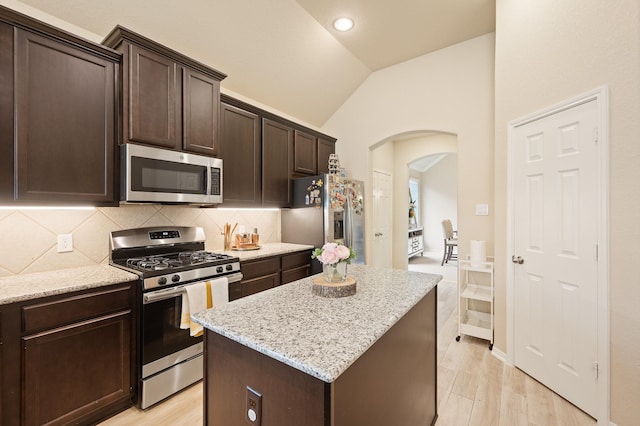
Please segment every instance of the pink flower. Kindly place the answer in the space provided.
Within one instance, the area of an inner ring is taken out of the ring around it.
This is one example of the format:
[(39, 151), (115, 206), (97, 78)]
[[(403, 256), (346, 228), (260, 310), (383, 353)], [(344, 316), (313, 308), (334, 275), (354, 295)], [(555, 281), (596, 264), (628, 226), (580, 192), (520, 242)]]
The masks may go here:
[(335, 251), (324, 250), (321, 256), (320, 257), (320, 261), (324, 264), (332, 264), (337, 262), (340, 260)]
[(350, 248), (341, 244), (333, 243), (326, 243), (321, 249), (319, 248), (315, 249), (312, 254), (312, 259), (318, 259), (323, 264), (327, 264), (332, 265), (344, 261), (348, 263), (355, 256)]
[(339, 245), (336, 249), (336, 253), (340, 260), (345, 260), (349, 258), (351, 253), (349, 248), (343, 245)]
[(340, 260), (337, 253), (337, 249), (338, 245), (335, 243), (328, 243), (323, 246), (322, 250), (322, 254), (320, 256), (320, 261), (324, 264), (332, 264), (337, 262)]

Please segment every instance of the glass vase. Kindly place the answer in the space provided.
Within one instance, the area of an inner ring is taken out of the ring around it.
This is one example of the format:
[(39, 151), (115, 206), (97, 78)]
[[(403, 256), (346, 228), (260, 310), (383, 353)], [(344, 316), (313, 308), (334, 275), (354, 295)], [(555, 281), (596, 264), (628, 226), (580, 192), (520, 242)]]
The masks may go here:
[(345, 282), (347, 278), (347, 262), (338, 262), (333, 264), (327, 264), (323, 265), (323, 269), (325, 280), (330, 283), (336, 283)]

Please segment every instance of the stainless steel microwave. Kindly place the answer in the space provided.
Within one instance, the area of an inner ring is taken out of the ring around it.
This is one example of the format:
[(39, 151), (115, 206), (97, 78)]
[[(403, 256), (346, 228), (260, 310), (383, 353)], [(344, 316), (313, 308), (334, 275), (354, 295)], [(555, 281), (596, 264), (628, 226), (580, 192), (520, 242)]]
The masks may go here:
[(209, 205), (222, 203), (223, 179), (223, 163), (221, 159), (199, 155), (133, 144), (126, 144), (121, 146), (121, 200), (130, 203), (151, 203), (192, 204)]

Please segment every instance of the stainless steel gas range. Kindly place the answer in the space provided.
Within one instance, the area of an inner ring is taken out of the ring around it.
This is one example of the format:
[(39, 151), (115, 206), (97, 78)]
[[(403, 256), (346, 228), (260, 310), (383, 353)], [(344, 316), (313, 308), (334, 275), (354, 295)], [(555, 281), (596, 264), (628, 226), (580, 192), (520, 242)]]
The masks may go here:
[(242, 278), (238, 257), (204, 251), (205, 235), (201, 227), (187, 227), (169, 226), (131, 229), (112, 232), (110, 236), (110, 264), (140, 275), (140, 284), (137, 294), (139, 305), (137, 322), (138, 346), (138, 407), (145, 409), (203, 378), (203, 336), (191, 337), (188, 329), (180, 328), (182, 298), (186, 287), (201, 282), (224, 278), (230, 283), (238, 283)]

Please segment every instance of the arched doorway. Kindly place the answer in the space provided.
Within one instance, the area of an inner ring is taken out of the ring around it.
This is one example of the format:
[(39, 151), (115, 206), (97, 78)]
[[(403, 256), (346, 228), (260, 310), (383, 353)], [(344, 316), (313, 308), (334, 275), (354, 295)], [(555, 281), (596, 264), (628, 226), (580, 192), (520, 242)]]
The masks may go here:
[[(392, 176), (392, 217), (384, 219), (393, 221), (392, 230), (391, 245), (388, 250), (392, 260), (392, 267), (400, 269), (406, 269), (408, 264), (407, 247), (408, 215), (408, 189), (410, 174), (409, 164), (434, 155), (444, 155), (455, 162), (456, 170), (452, 172), (457, 183), (457, 135), (441, 132), (414, 132), (400, 134), (390, 137), (372, 147), (370, 157), (371, 161), (370, 166), (372, 183), (374, 172), (384, 172)], [(378, 214), (374, 208), (372, 212), (371, 228), (368, 234), (376, 238), (377, 231), (373, 228)], [(374, 241), (370, 241), (369, 246), (369, 252), (373, 254)], [(421, 214), (430, 209), (420, 206)], [(371, 192), (375, 200), (376, 193), (374, 187)], [(434, 224), (430, 223), (428, 228), (433, 228)], [(376, 265), (371, 258), (370, 264)], [(439, 230), (437, 236), (442, 235)], [(453, 199), (458, 199), (456, 194)]]

